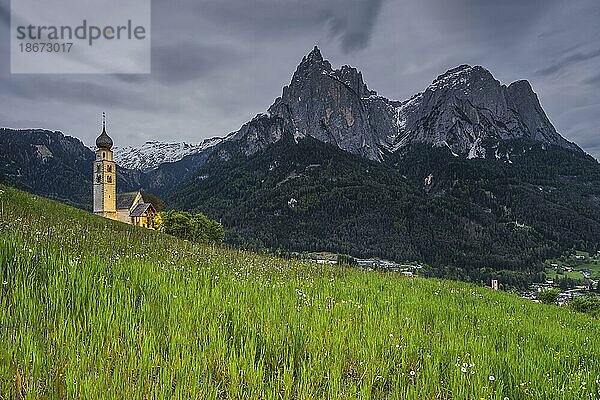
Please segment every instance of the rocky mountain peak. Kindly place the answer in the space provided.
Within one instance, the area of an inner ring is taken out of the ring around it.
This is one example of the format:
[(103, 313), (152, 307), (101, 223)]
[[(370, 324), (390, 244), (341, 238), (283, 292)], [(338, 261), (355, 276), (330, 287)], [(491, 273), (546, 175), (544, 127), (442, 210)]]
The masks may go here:
[(331, 65), (328, 60), (324, 60), (320, 50), (315, 46), (313, 50), (305, 56), (303, 58), (301, 62), (298, 66), (294, 75), (294, 77), (301, 77), (311, 72), (320, 71), (330, 72), (332, 69)]
[(424, 91), (402, 102), (386, 99), (368, 88), (360, 71), (347, 65), (335, 70), (316, 46), (299, 64), (289, 84), (265, 114), (245, 125), (234, 137), (244, 139), (247, 154), (253, 153), (280, 139), (287, 133), (298, 139), (309, 136), (321, 141), (335, 145), (341, 149), (373, 160), (382, 161), (386, 154), (395, 152), (412, 143), (425, 143), (448, 148), (454, 155), (471, 158), (492, 156), (494, 147), (504, 140), (525, 138), (580, 151), (577, 146), (567, 141), (558, 134), (545, 114), (536, 95), (527, 81), (518, 81), (508, 86), (503, 85), (484, 67), (463, 64), (451, 69), (435, 78)]
[(470, 88), (476, 87), (477, 89), (482, 88), (496, 88), (501, 86), (500, 82), (494, 78), (490, 71), (480, 66), (461, 65), (445, 72), (432, 81), (427, 90), (431, 91), (446, 90), (456, 90), (463, 91)]
[(307, 55), (303, 58), (303, 62), (310, 63), (316, 63), (321, 62), (323, 61), (323, 57), (321, 52), (318, 46), (314, 46), (313, 50)]

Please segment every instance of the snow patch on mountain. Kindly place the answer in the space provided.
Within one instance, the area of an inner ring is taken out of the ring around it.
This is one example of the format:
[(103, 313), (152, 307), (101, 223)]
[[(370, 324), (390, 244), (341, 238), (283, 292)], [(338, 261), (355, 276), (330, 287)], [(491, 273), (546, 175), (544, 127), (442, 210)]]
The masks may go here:
[(435, 79), (429, 87), (430, 90), (434, 90), (454, 88), (460, 86), (469, 86), (469, 79), (471, 74), (473, 70), (473, 67), (466, 65), (461, 65), (461, 66), (454, 68), (439, 76)]
[(482, 146), (481, 142), (481, 138), (477, 138), (469, 150), (469, 152), (467, 156), (468, 159), (481, 158), (485, 158), (486, 154), (486, 149)]
[(130, 169), (135, 169), (145, 171), (153, 170), (161, 164), (179, 161), (186, 156), (199, 153), (222, 142), (223, 138), (216, 137), (207, 139), (200, 143), (172, 142), (148, 141), (140, 146), (114, 147), (114, 152), (115, 160), (119, 166)]

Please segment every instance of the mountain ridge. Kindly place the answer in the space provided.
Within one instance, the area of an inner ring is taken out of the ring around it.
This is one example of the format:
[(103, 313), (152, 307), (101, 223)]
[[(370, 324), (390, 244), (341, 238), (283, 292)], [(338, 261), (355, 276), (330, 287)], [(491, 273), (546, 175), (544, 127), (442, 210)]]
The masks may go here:
[[(239, 129), (224, 137), (208, 139), (220, 143), (231, 139), (241, 144), (246, 155), (250, 155), (281, 139), (283, 131), (290, 131), (296, 139), (311, 136), (326, 143), (332, 143), (346, 151), (381, 162), (388, 153), (393, 153), (412, 143), (429, 143), (435, 146), (446, 146), (455, 154), (470, 158), (484, 157), (497, 148), (500, 140), (526, 138), (567, 148), (574, 151), (583, 151), (575, 144), (567, 140), (558, 133), (546, 115), (530, 83), (526, 80), (518, 80), (507, 85), (502, 84), (483, 66), (462, 64), (439, 75), (423, 90), (404, 100), (389, 99), (368, 88), (360, 71), (346, 64), (335, 70), (316, 46), (299, 63), (289, 83), (266, 111), (258, 114)], [(146, 170), (157, 168), (156, 161), (149, 166), (139, 161), (141, 155), (147, 154), (140, 148), (129, 148), (130, 156), (120, 156), (125, 167)], [(199, 146), (174, 157), (165, 157), (171, 163), (187, 155), (204, 151), (203, 147)], [(482, 142), (488, 142), (486, 149)]]
[(250, 154), (281, 138), (282, 129), (289, 129), (296, 138), (310, 136), (327, 143), (333, 143), (341, 149), (373, 160), (382, 161), (386, 153), (392, 153), (413, 142), (431, 143), (436, 146), (447, 146), (455, 153), (473, 158), (486, 154), (480, 143), (488, 139), (498, 141), (521, 137), (556, 145), (576, 151), (583, 151), (576, 145), (566, 140), (557, 132), (544, 112), (535, 93), (527, 81), (516, 81), (507, 86), (496, 80), (488, 70), (480, 66), (461, 65), (440, 75), (424, 90), (403, 101), (386, 99), (367, 87), (359, 70), (345, 65), (335, 71), (316, 46), (299, 64), (289, 84), (283, 88), (282, 95), (275, 100), (266, 113), (255, 117), (233, 135), (247, 147), (246, 153)]
[(136, 169), (145, 172), (158, 168), (161, 164), (176, 162), (188, 155), (199, 153), (222, 142), (223, 138), (213, 137), (204, 140), (198, 143), (176, 142), (164, 142), (155, 140), (146, 142), (140, 146), (129, 146), (121, 147), (117, 146), (113, 148), (115, 159), (118, 165), (128, 169)]

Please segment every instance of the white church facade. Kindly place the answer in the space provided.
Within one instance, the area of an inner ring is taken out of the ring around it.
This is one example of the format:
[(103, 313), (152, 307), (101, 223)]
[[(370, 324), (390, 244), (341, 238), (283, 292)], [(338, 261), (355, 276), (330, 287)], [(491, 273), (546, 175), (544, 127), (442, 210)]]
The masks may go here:
[(113, 159), (112, 140), (106, 131), (106, 122), (105, 113), (103, 113), (102, 127), (102, 131), (96, 140), (96, 157), (93, 168), (93, 211), (96, 215), (126, 223), (147, 228), (153, 228), (154, 224), (153, 220), (157, 213), (155, 207), (150, 203), (145, 201), (141, 191), (124, 193), (117, 193), (117, 166)]

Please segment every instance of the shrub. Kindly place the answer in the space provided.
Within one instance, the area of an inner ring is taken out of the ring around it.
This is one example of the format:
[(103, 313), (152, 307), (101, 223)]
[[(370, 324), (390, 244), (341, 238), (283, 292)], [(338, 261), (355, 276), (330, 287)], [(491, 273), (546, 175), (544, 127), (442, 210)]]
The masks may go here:
[(570, 303), (570, 307), (575, 311), (590, 314), (596, 317), (600, 317), (600, 299), (596, 296), (592, 294), (587, 294), (584, 296), (578, 296)]
[(560, 293), (561, 292), (557, 289), (549, 289), (544, 291), (539, 294), (539, 299), (542, 303), (547, 304), (556, 304)]
[(194, 215), (184, 212), (172, 210), (171, 211), (161, 212), (156, 216), (154, 221), (156, 226), (159, 231), (172, 235), (179, 238), (199, 243), (221, 243), (224, 239), (224, 230), (221, 224), (217, 221), (211, 220), (201, 213)]

